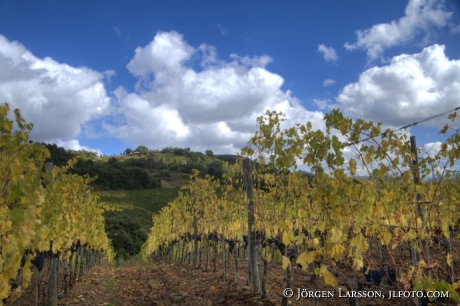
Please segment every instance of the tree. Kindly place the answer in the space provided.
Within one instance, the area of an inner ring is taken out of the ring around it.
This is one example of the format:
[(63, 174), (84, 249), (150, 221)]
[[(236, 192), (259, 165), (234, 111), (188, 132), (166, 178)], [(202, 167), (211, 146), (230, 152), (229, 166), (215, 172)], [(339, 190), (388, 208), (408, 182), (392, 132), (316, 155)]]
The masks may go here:
[(142, 145), (141, 145), (137, 147), (135, 151), (138, 152), (139, 152), (140, 155), (147, 155), (149, 151), (147, 147)]
[(133, 151), (132, 149), (128, 148), (124, 151), (124, 155), (128, 156), (132, 155)]
[(213, 154), (213, 151), (211, 150), (206, 150), (205, 153), (207, 156), (211, 157), (215, 156)]

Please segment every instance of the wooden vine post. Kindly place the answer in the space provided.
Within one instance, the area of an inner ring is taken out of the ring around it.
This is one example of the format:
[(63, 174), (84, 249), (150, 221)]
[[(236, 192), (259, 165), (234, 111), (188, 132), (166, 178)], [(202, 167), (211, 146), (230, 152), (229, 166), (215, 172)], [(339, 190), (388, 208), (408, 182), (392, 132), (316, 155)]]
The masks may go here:
[(257, 250), (256, 235), (254, 227), (255, 221), (255, 217), (254, 213), (255, 209), (255, 204), (253, 198), (253, 186), (252, 171), (251, 162), (249, 158), (243, 159), (243, 176), (248, 202), (248, 207), (247, 205), (248, 213), (248, 264), (250, 275), (250, 284), (254, 293), (260, 292), (261, 287), (258, 268), (258, 263), (257, 258), (258, 254)]
[[(58, 298), (58, 284), (59, 278), (58, 274), (59, 258), (53, 254), (49, 259), (50, 273), (49, 277), (48, 296), (48, 302), (50, 306), (57, 306)], [(53, 167), (54, 167), (52, 162), (46, 162), (45, 166), (48, 177), (47, 183), (50, 184), (53, 179)], [(51, 244), (53, 243), (51, 240)]]
[[(413, 168), (413, 177), (415, 185), (420, 185), (420, 177), (418, 165), (418, 154), (416, 142), (416, 136), (411, 136), (410, 138), (411, 152)], [(417, 193), (417, 212), (422, 221), (422, 231), (426, 231), (426, 224), (425, 211), (421, 202), (421, 197), (418, 191)], [(426, 257), (427, 262), (428, 264), (430, 260), (429, 245), (425, 238), (422, 241), (422, 247)], [(430, 278), (432, 276), (431, 271), (427, 271)]]
[(198, 215), (197, 206), (196, 196), (192, 191), (192, 202), (193, 222), (193, 232), (194, 230), (193, 239), (193, 246), (194, 248), (193, 253), (194, 251), (193, 258), (193, 263), (195, 268), (198, 269), (200, 268), (199, 252), (198, 229), (198, 218), (197, 213)]

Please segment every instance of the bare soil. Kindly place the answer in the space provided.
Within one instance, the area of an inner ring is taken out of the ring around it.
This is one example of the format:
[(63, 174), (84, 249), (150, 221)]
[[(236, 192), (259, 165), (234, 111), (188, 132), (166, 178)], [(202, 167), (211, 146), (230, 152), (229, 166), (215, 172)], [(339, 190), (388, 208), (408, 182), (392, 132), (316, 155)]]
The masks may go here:
[[(267, 299), (261, 299), (259, 294), (252, 294), (246, 283), (247, 273), (245, 266), (245, 260), (240, 260), (236, 283), (233, 279), (233, 265), (229, 264), (228, 275), (224, 280), (221, 262), (218, 262), (218, 268), (216, 273), (199, 269), (194, 269), (191, 265), (162, 263), (143, 265), (135, 265), (122, 267), (100, 266), (92, 269), (78, 281), (68, 296), (59, 300), (59, 305), (92, 305), (119, 306), (138, 305), (185, 306), (194, 305), (198, 306), (229, 305), (281, 305), (283, 290), (286, 286), (285, 273), (279, 262), (270, 262), (267, 283), (268, 295)], [(338, 290), (324, 285), (321, 281), (317, 281), (316, 285), (312, 284), (309, 273), (297, 267), (292, 268), (292, 288), (295, 294), (289, 301), (289, 305), (349, 305), (347, 297), (339, 297)], [(388, 299), (388, 289), (375, 286), (364, 290), (378, 291), (385, 295), (385, 299), (379, 298), (362, 298), (358, 301), (360, 306), (393, 305), (401, 306), (413, 305), (409, 299), (403, 298)], [(301, 298), (297, 301), (298, 288), (314, 291), (334, 291), (335, 297), (313, 298)], [(14, 305), (34, 305), (33, 284)], [(348, 291), (342, 286), (342, 296)]]

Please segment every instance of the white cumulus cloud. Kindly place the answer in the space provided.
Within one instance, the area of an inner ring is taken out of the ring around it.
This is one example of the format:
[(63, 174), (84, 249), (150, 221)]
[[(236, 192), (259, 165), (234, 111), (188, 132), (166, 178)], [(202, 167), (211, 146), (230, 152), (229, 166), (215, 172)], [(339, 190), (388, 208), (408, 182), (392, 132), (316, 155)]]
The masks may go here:
[(320, 44), (319, 46), (318, 44), (318, 49), (317, 49), (323, 56), (326, 61), (327, 62), (331, 61), (334, 62), (338, 60), (338, 57), (336, 52), (334, 48), (325, 46), (324, 44)]
[(424, 34), (423, 39), (428, 41), (434, 27), (439, 28), (447, 26), (452, 14), (445, 9), (443, 0), (410, 0), (405, 10), (405, 15), (396, 21), (394, 20), (389, 23), (385, 23), (377, 24), (368, 29), (356, 31), (357, 41), (351, 44), (347, 43), (344, 45), (347, 50), (355, 50), (357, 49), (366, 50), (368, 58), (371, 61), (381, 57), (384, 50), (400, 44), (414, 40), (420, 34)]
[(335, 80), (331, 79), (327, 79), (323, 81), (323, 86), (326, 87), (334, 85), (336, 82)]
[(313, 101), (319, 108), (320, 109), (322, 110), (327, 108), (329, 103), (330, 103), (330, 100), (328, 99), (320, 100), (322, 99), (313, 99)]
[(80, 134), (81, 126), (90, 120), (106, 115), (110, 112), (110, 102), (102, 82), (104, 75), (98, 72), (85, 67), (75, 68), (63, 63), (59, 63), (49, 57), (43, 58), (37, 58), (19, 42), (9, 40), (0, 34), (0, 101), (9, 103), (12, 108), (19, 108), (25, 120), (34, 124), (34, 128), (31, 134), (31, 139), (41, 142), (61, 138), (75, 138)]
[[(256, 119), (268, 109), (282, 111), (289, 117), (289, 124), (312, 122), (315, 127), (320, 128), (324, 127), (323, 118), (324, 114), (320, 112), (312, 112), (304, 109), (290, 91), (281, 91), (284, 79), (264, 67), (273, 60), (267, 55), (257, 56), (243, 56), (232, 54), (229, 60), (220, 60), (214, 47), (201, 44), (198, 48), (190, 46), (178, 32), (159, 32), (150, 43), (143, 47), (138, 47), (133, 58), (127, 66), (128, 70), (139, 79), (142, 85), (137, 87), (136, 91), (130, 93), (120, 86), (115, 92), (118, 102), (115, 115), (122, 124), (111, 124), (105, 121), (103, 126), (112, 136), (121, 138), (134, 145), (142, 144), (151, 147), (159, 148), (170, 146), (189, 147), (200, 152), (210, 148), (216, 153), (235, 153), (248, 141), (255, 131)], [(192, 67), (191, 61), (199, 62), (202, 68), (199, 72)]]
[(107, 70), (103, 72), (106, 78), (108, 83), (112, 82), (111, 81), (111, 78), (114, 76), (116, 76), (116, 71), (112, 70)]
[(64, 140), (60, 139), (57, 139), (53, 141), (49, 141), (49, 143), (55, 143), (58, 147), (62, 147), (69, 150), (73, 150), (78, 151), (83, 150), (98, 153), (96, 154), (101, 155), (103, 154), (101, 150), (100, 149), (96, 149), (85, 146), (80, 145), (79, 140), (75, 139)]
[[(339, 107), (347, 114), (352, 116), (375, 121), (379, 121), (398, 126), (405, 125), (454, 108), (459, 105), (460, 89), (460, 60), (449, 60), (445, 54), (445, 47), (441, 45), (434, 45), (424, 49), (419, 54), (402, 54), (391, 59), (389, 65), (381, 67), (374, 67), (361, 73), (358, 81), (345, 86), (336, 98)], [(423, 124), (441, 127), (444, 119), (430, 120)]]

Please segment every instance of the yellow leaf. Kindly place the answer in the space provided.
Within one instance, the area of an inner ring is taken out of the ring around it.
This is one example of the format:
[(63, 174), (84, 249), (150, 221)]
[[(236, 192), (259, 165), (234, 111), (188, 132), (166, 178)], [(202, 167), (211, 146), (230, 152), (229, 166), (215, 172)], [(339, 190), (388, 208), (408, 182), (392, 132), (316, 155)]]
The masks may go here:
[(339, 229), (335, 227), (334, 226), (331, 230), (332, 235), (331, 238), (331, 242), (336, 243), (340, 242), (340, 240), (343, 234), (343, 232)]
[(279, 221), (278, 224), (279, 229), (282, 230), (286, 229), (286, 226), (284, 222), (283, 221)]
[(332, 273), (327, 270), (327, 266), (323, 265), (320, 268), (320, 274), (323, 278), (326, 285), (329, 285), (334, 287), (337, 286), (337, 282), (335, 278), (332, 274)]
[(450, 253), (448, 254), (447, 255), (447, 263), (450, 267), (452, 263), (452, 257)]
[(296, 237), (296, 245), (302, 245), (304, 242), (304, 235), (302, 234)]
[(30, 257), (33, 255), (28, 255), (28, 257), (25, 264), (23, 268), (22, 283), (23, 288), (27, 288), (30, 282), (32, 274), (32, 270), (31, 269), (32, 265), (30, 259)]
[(349, 164), (349, 169), (350, 173), (352, 176), (356, 175), (357, 165), (357, 161), (354, 159), (350, 159)]
[(391, 233), (387, 232), (383, 233), (383, 243), (385, 244), (389, 244), (391, 241)]
[(321, 259), (321, 252), (317, 250), (309, 252), (304, 252), (297, 258), (296, 263), (300, 264), (302, 267), (302, 269), (306, 269), (307, 268), (309, 264), (313, 263), (315, 260), (317, 261)]
[(330, 256), (336, 260), (340, 260), (343, 256), (343, 252), (347, 249), (341, 244), (335, 244), (332, 248), (330, 255)]
[(361, 243), (361, 239), (360, 235), (358, 235), (354, 237), (350, 240), (350, 246), (352, 246), (359, 247)]
[(354, 258), (353, 261), (353, 269), (356, 271), (361, 270), (363, 267), (363, 261), (362, 259)]
[[(417, 236), (416, 232), (412, 229), (411, 229), (407, 232), (406, 236), (405, 234), (407, 240), (413, 240), (417, 238)], [(421, 224), (421, 223), (422, 222), (418, 223)]]
[(319, 243), (319, 239), (316, 237), (315, 237), (312, 242), (313, 246), (314, 247), (318, 245)]
[(21, 166), (18, 164), (14, 165), (11, 165), (11, 169), (10, 167), (11, 173), (12, 181), (15, 182), (17, 181), (20, 175), (21, 171)]
[(0, 300), (8, 297), (9, 296), (10, 288), (8, 281), (9, 277), (8, 277), (3, 273), (1, 274), (0, 275)]
[(289, 246), (291, 243), (290, 235), (285, 231), (284, 230), (282, 237), (282, 242), (287, 246)]
[(288, 268), (290, 268), (291, 263), (289, 258), (285, 256), (283, 256), (282, 263), (282, 267), (285, 271)]
[(447, 223), (448, 222), (444, 222), (442, 226), (442, 228), (444, 236), (445, 237), (448, 239), (450, 238), (450, 234), (449, 227)]

